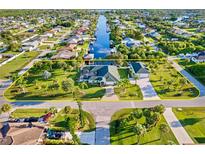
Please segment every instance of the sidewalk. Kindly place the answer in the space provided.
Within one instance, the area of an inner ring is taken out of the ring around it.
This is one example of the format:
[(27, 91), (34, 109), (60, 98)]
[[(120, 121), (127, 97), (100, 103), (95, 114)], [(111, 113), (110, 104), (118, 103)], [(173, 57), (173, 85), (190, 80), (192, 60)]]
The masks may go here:
[(194, 144), (194, 143), (191, 138), (188, 134), (184, 128), (181, 124), (179, 120), (177, 119), (175, 115), (172, 111), (172, 108), (166, 108), (166, 109), (163, 115), (164, 115), (164, 117), (171, 129), (176, 138), (180, 145), (187, 144)]

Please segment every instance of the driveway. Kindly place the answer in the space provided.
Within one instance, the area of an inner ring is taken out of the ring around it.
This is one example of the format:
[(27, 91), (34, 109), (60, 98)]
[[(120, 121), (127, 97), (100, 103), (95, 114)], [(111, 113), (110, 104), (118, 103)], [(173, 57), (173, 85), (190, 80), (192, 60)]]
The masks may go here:
[(137, 83), (139, 86), (143, 95), (143, 100), (160, 100), (159, 96), (158, 96), (153, 87), (149, 79), (150, 78), (141, 78), (143, 79), (139, 79), (138, 78)]
[(109, 124), (110, 120), (111, 120), (109, 116), (97, 116), (96, 119), (96, 133), (95, 144), (98, 145), (109, 145), (110, 143), (110, 133)]
[(194, 143), (191, 138), (183, 127), (180, 122), (172, 111), (172, 108), (166, 108), (166, 109), (163, 115), (164, 115), (165, 118), (172, 131), (176, 138), (179, 143), (179, 144), (183, 145), (184, 144), (194, 144)]
[(103, 101), (118, 101), (119, 99), (117, 95), (116, 95), (114, 91), (114, 87), (113, 86), (109, 86), (104, 88), (106, 89), (105, 94), (102, 98)]

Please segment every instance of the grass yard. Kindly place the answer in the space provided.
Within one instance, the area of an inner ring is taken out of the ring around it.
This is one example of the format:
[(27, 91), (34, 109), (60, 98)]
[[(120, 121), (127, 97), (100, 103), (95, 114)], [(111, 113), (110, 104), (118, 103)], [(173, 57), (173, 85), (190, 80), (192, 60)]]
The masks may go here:
[(47, 113), (47, 109), (17, 109), (11, 113), (10, 117), (13, 118), (23, 118), (36, 117), (40, 117), (46, 114)]
[(27, 52), (19, 56), (13, 60), (4, 65), (0, 67), (0, 79), (7, 79), (14, 73), (16, 73), (26, 65), (39, 54), (39, 52), (33, 51), (31, 52)]
[[(61, 84), (63, 80), (70, 78), (74, 81), (75, 84), (74, 87), (79, 87), (78, 82), (75, 81), (79, 78), (79, 74), (74, 66), (75, 65), (72, 61), (67, 61), (67, 64), (73, 66), (70, 68), (70, 67), (66, 69), (60, 68), (54, 68), (50, 71), (49, 68), (44, 68), (38, 69), (37, 70), (35, 66), (29, 70), (29, 76), (24, 78), (25, 83), (23, 84), (24, 90), (24, 92), (22, 92), (21, 87), (17, 84), (18, 82), (10, 87), (10, 88), (6, 90), (5, 95), (8, 99), (15, 100), (73, 100), (73, 96), (71, 92), (70, 91), (66, 92), (61, 88), (62, 86)], [(105, 89), (101, 87), (88, 85), (88, 87), (83, 89), (80, 89), (82, 93), (83, 94), (79, 95), (79, 99), (84, 100), (89, 100), (94, 101), (99, 100), (103, 97), (105, 93)], [(45, 70), (49, 70), (50, 74), (51, 72), (51, 77), (48, 79), (44, 79), (42, 75)], [(49, 86), (53, 84), (54, 82), (58, 82), (59, 88), (55, 89), (49, 89)], [(47, 61), (44, 61), (42, 65), (43, 67), (46, 66)], [(58, 62), (59, 61), (55, 61), (54, 63), (53, 61), (53, 66), (57, 64)], [(71, 68), (74, 70), (70, 71)]]
[(46, 40), (49, 41), (57, 41), (59, 39), (54, 37), (50, 37)]
[(204, 145), (205, 141), (205, 108), (203, 107), (197, 107), (193, 108), (189, 107), (190, 108), (186, 107), (188, 108), (173, 108), (173, 111), (177, 117), (180, 121), (183, 126), (195, 143), (201, 144), (203, 143)]
[[(139, 119), (135, 119), (128, 122), (125, 126), (121, 126), (121, 121), (128, 117), (132, 112), (136, 110), (137, 109), (122, 109), (114, 114), (111, 119), (110, 127), (111, 143), (111, 144), (116, 145), (133, 145), (137, 144), (137, 135), (134, 133), (133, 128), (137, 123), (143, 124), (145, 121), (145, 117), (143, 116)], [(161, 134), (159, 128), (160, 124), (167, 124), (163, 116), (161, 115), (160, 114), (160, 119), (156, 126), (154, 126), (151, 130), (144, 134), (145, 135), (141, 137), (138, 144), (143, 145), (162, 145), (174, 143), (174, 144), (178, 144), (178, 143), (170, 128), (168, 126), (169, 132)]]
[(119, 74), (121, 79), (128, 79), (129, 77), (130, 72), (129, 71), (127, 68), (123, 69), (125, 68), (121, 68), (119, 69), (118, 70)]
[(117, 87), (114, 88), (115, 93), (119, 98), (121, 100), (142, 100), (143, 98), (142, 92), (141, 91), (138, 85), (129, 85), (126, 87), (125, 88), (124, 92), (122, 92), (122, 89)]
[(2, 63), (8, 59), (9, 58), (0, 58), (0, 63)]
[(171, 64), (164, 60), (165, 61), (154, 61), (146, 62), (147, 65), (151, 73), (150, 76), (150, 80), (154, 88), (158, 95), (161, 99), (190, 99), (198, 96), (199, 92), (190, 82), (172, 67)]
[(68, 121), (67, 123), (67, 118), (74, 118), (76, 122), (75, 125), (75, 129), (78, 130), (87, 131), (91, 131), (95, 129), (95, 122), (93, 116), (89, 113), (85, 111), (83, 111), (85, 118), (85, 124), (83, 128), (80, 128), (79, 115), (79, 110), (77, 109), (70, 109), (72, 110), (68, 113), (65, 113), (64, 109), (63, 109), (55, 115), (55, 117), (50, 120), (49, 125), (51, 129), (60, 130), (69, 130)]
[(41, 51), (42, 50), (50, 49), (50, 46), (48, 45), (42, 45), (38, 47)]
[(197, 63), (191, 62), (193, 61), (188, 62), (185, 60), (177, 60), (178, 63), (182, 66), (183, 66), (186, 71), (190, 73), (190, 74), (204, 85), (205, 85), (205, 63)]
[(15, 55), (20, 54), (20, 52), (8, 51), (6, 51), (1, 54), (10, 54)]

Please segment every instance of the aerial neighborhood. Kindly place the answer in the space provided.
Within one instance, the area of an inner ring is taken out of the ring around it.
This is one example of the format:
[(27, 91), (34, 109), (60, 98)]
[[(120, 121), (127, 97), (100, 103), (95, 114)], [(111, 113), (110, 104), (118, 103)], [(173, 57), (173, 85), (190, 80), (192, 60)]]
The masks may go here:
[(135, 145), (188, 145), (205, 143), (205, 31), (205, 10), (199, 10), (0, 10), (0, 145)]

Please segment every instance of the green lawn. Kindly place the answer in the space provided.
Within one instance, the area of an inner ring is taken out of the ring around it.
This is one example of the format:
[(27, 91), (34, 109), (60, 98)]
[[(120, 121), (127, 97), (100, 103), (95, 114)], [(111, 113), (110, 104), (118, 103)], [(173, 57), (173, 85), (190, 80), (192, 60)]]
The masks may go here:
[(126, 87), (124, 92), (122, 92), (122, 89), (117, 87), (114, 88), (115, 93), (119, 98), (121, 100), (142, 100), (143, 98), (142, 92), (141, 91), (138, 85), (130, 85)]
[(1, 63), (7, 60), (9, 58), (1, 58), (0, 60), (0, 64)]
[(50, 48), (50, 46), (48, 45), (42, 45), (38, 47), (40, 50), (45, 50)]
[[(135, 109), (122, 109), (114, 114), (111, 119), (110, 127), (111, 143), (111, 144), (116, 145), (133, 145), (137, 144), (137, 136), (134, 132), (133, 130), (133, 126), (137, 123), (143, 124), (145, 121), (144, 115), (143, 117), (139, 119), (135, 119), (130, 121), (123, 127), (119, 124), (122, 120), (129, 116)], [(170, 128), (168, 133), (161, 135), (161, 140), (160, 137), (159, 125), (163, 123), (167, 124), (163, 116), (161, 114), (160, 119), (156, 126), (155, 126), (148, 132), (143, 136), (140, 139), (140, 140), (139, 144), (144, 145), (162, 145), (169, 144), (169, 142), (174, 142), (175, 144), (179, 144), (178, 143)]]
[(9, 54), (16, 55), (20, 53), (21, 52), (8, 51), (6, 51), (1, 54)]
[(76, 120), (76, 124), (75, 129), (78, 130), (87, 131), (91, 131), (95, 129), (95, 122), (93, 116), (89, 113), (85, 111), (83, 111), (83, 112), (85, 116), (85, 126), (82, 128), (80, 128), (79, 117), (79, 110), (77, 109), (71, 109), (70, 113), (65, 114), (64, 109), (63, 109), (55, 115), (55, 117), (50, 120), (49, 125), (51, 129), (64, 130), (69, 130), (69, 129), (68, 125), (66, 121), (68, 117), (71, 118), (77, 119)]
[(127, 68), (123, 69), (125, 68), (122, 68), (118, 69), (119, 74), (121, 79), (128, 79), (129, 75), (129, 70)]
[(150, 76), (150, 80), (154, 88), (158, 95), (161, 99), (190, 99), (198, 96), (199, 92), (189, 81), (172, 67), (171, 64), (164, 60), (162, 61), (154, 61), (146, 62), (146, 63), (149, 68), (151, 73)]
[(13, 118), (23, 118), (36, 117), (40, 117), (46, 114), (47, 110), (48, 109), (17, 109), (11, 113), (10, 117)]
[(51, 37), (46, 40), (48, 41), (57, 41), (58, 39), (59, 38)]
[(203, 107), (197, 107), (193, 108), (189, 107), (190, 108), (186, 107), (188, 108), (173, 108), (173, 111), (177, 117), (180, 121), (183, 126), (186, 130), (195, 143), (205, 143), (205, 108)]
[[(36, 73), (32, 73), (32, 69), (36, 69), (34, 67), (29, 70), (29, 76), (24, 79), (26, 83), (27, 84), (24, 84), (25, 91), (23, 94), (22, 91), (18, 88), (20, 88), (19, 85), (13, 84), (10, 88), (6, 90), (5, 95), (8, 99), (15, 100), (73, 100), (73, 96), (71, 92), (66, 92), (62, 90), (61, 85), (62, 81), (67, 78), (71, 78), (75, 81), (78, 79), (79, 75), (76, 70), (70, 71), (69, 68), (65, 70), (61, 69), (55, 69), (53, 68), (51, 72), (51, 78), (45, 80), (42, 75), (44, 71), (44, 69), (40, 70), (35, 70), (34, 72), (39, 71)], [(82, 93), (82, 95), (78, 97), (82, 100), (87, 100), (94, 101), (99, 100), (103, 97), (105, 93), (105, 89), (101, 87), (97, 86), (88, 85), (88, 88), (84, 89), (81, 89)], [(57, 89), (48, 89), (48, 86), (51, 85), (54, 81), (58, 82), (60, 87)], [(75, 82), (75, 87), (79, 87), (78, 82)], [(69, 66), (70, 65), (71, 61), (67, 61)]]
[(183, 66), (186, 71), (188, 72), (199, 81), (204, 85), (205, 85), (205, 63), (197, 63), (191, 62), (193, 61), (188, 62), (185, 60), (178, 60), (175, 62), (177, 62), (182, 66)]
[(27, 52), (19, 56), (13, 60), (4, 65), (0, 67), (0, 79), (7, 79), (13, 74), (11, 73), (16, 73), (26, 65), (39, 54), (39, 52), (33, 51), (31, 52)]

